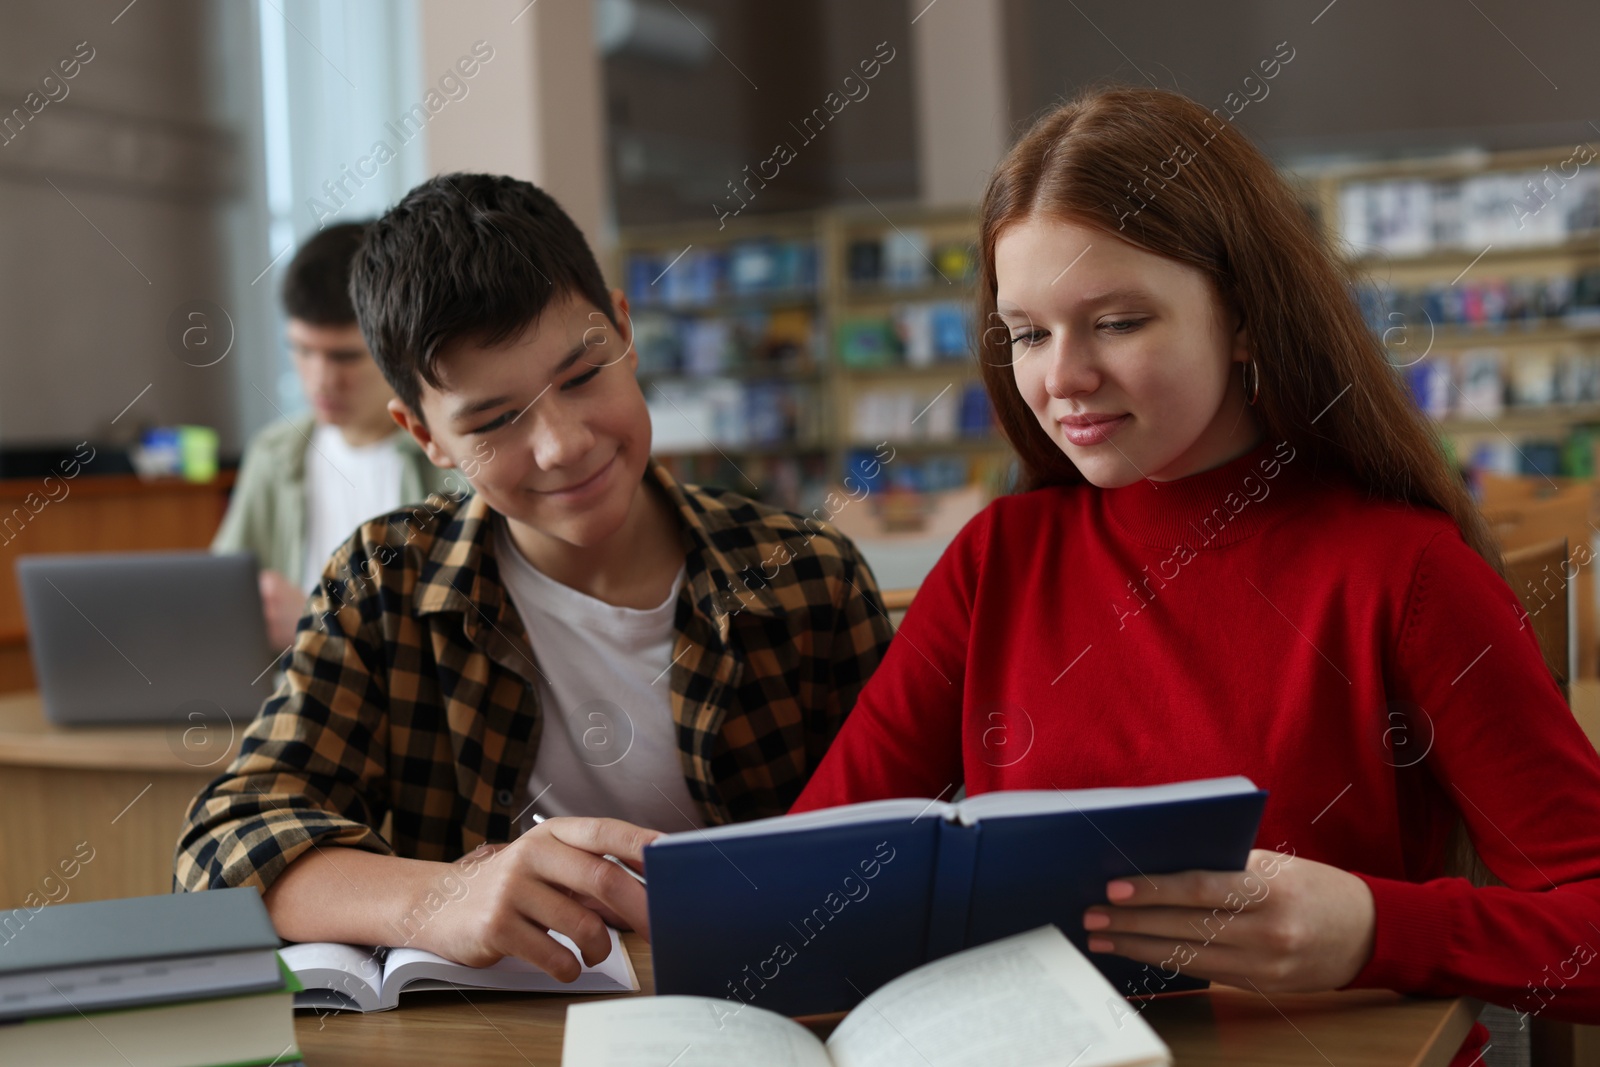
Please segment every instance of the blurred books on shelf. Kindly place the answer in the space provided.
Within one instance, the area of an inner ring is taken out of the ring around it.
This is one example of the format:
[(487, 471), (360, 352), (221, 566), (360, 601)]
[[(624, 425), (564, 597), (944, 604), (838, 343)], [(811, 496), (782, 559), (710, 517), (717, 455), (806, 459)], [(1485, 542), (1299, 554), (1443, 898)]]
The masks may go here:
[(856, 237), (849, 242), (845, 254), (845, 277), (851, 287), (864, 290), (876, 288), (909, 289), (935, 284), (969, 285), (975, 276), (975, 254), (972, 241), (963, 240), (936, 240), (923, 228), (908, 225), (894, 227), (880, 235)]
[(852, 442), (862, 443), (886, 440), (896, 442), (986, 441), (994, 438), (992, 412), (982, 382), (971, 381), (964, 384), (886, 385), (863, 389), (855, 393), (851, 424)]
[(655, 457), (681, 483), (725, 487), (748, 497), (794, 512), (809, 514), (824, 503), (831, 483), (838, 479), (830, 469), (826, 454), (820, 450), (792, 455), (739, 455), (735, 457), (712, 450), (700, 453), (659, 454)]
[(815, 236), (796, 236), (792, 220), (787, 231), (737, 237), (688, 234), (682, 242), (657, 235), (634, 244), (626, 234), (620, 259), (630, 301), (641, 385), (651, 414), (654, 454), (682, 481), (724, 486), (790, 508), (819, 493), (825, 481), (824, 424), (819, 369), (823, 363), (819, 305), (819, 246)]
[(687, 225), (642, 228), (621, 233), (616, 264), (630, 299), (640, 380), (651, 413), (655, 456), (684, 480), (722, 486), (808, 514), (844, 476), (862, 469), (855, 461), (858, 446), (901, 447), (905, 454), (873, 484), (909, 494), (975, 483), (992, 495), (1012, 477), (1009, 446), (996, 434), (973, 360), (973, 311), (968, 291), (976, 274), (974, 212), (903, 204), (743, 218), (725, 229)]
[(1458, 456), (1458, 462), (1474, 477), (1487, 473), (1506, 476), (1526, 476), (1592, 479), (1596, 469), (1594, 451), (1600, 440), (1600, 435), (1594, 427), (1581, 427), (1562, 440), (1544, 439), (1523, 440), (1515, 443), (1503, 439), (1483, 440), (1476, 443), (1463, 455)]
[(675, 376), (708, 377), (731, 373), (791, 375), (814, 373), (817, 363), (816, 312), (809, 308), (752, 309), (720, 315), (673, 314), (661, 311), (644, 311), (634, 315), (635, 345), (639, 355), (639, 373), (645, 377)]
[[(902, 454), (897, 447), (885, 444), (876, 449), (859, 447), (848, 450), (846, 465), (846, 484), (865, 486), (868, 493), (880, 493), (892, 490), (918, 494), (937, 493), (962, 488), (974, 483), (988, 484), (1004, 472), (995, 470), (993, 460), (957, 455), (926, 455)], [(894, 459), (888, 463), (873, 463), (882, 458), (884, 448)]]
[(836, 346), (839, 362), (847, 368), (862, 369), (881, 368), (894, 365), (898, 360), (898, 344), (891, 319), (880, 317), (847, 319), (838, 326)]
[(630, 302), (639, 308), (656, 307), (683, 308), (710, 306), (719, 302), (756, 298), (806, 297), (816, 293), (818, 276), (817, 247), (813, 240), (755, 239), (701, 247), (688, 243), (683, 250), (637, 250), (626, 255), (624, 268), (625, 286)]
[(1460, 359), (1459, 409), (1464, 417), (1493, 418), (1501, 413), (1504, 402), (1503, 356), (1497, 349), (1465, 351)]
[(1575, 331), (1600, 331), (1600, 266), (1574, 272), (1539, 276), (1487, 277), (1451, 282), (1442, 278), (1417, 287), (1367, 283), (1355, 286), (1356, 299), (1370, 327), (1379, 333), (1398, 339), (1400, 330), (1426, 335), (1427, 328), (1468, 331), (1500, 331), (1515, 326), (1524, 331), (1570, 330)]
[(1471, 348), (1451, 356), (1434, 354), (1400, 370), (1420, 410), (1439, 422), (1441, 431), (1456, 437), (1485, 437), (1457, 452), (1456, 460), (1473, 469), (1484, 469), (1505, 473), (1539, 473), (1579, 475), (1593, 467), (1592, 448), (1586, 443), (1596, 431), (1585, 423), (1600, 423), (1600, 353), (1568, 349), (1511, 354), (1496, 348)]
[(1593, 477), (1600, 420), (1600, 171), (1593, 150), (1580, 146), (1491, 154), (1485, 152), (1330, 169), (1316, 179), (1328, 233), (1354, 257), (1353, 297), (1421, 410), (1434, 420), (1442, 449), (1472, 479), (1481, 474)]
[(645, 394), (652, 421), (654, 452), (661, 454), (727, 449), (817, 446), (820, 442), (819, 407), (815, 388), (804, 383), (779, 381), (746, 381), (722, 378), (706, 378), (694, 380), (678, 379), (652, 382)]
[(1339, 192), (1340, 235), (1356, 255), (1418, 256), (1445, 250), (1478, 250), (1487, 245), (1509, 248), (1552, 246), (1600, 230), (1600, 171), (1591, 165), (1593, 154), (1584, 159), (1575, 154), (1556, 164), (1537, 168), (1494, 170), (1463, 176), (1431, 179), (1403, 177), (1345, 182)]
[[(889, 204), (883, 211), (847, 208), (745, 220), (723, 232), (708, 226), (623, 234), (619, 259), (633, 309), (641, 378), (654, 420), (657, 452), (697, 478), (794, 507), (818, 500), (828, 485), (850, 476), (880, 492), (935, 492), (977, 482), (998, 493), (1014, 475), (1014, 458), (997, 432), (972, 354), (977, 220), (971, 212)], [(1443, 447), (1461, 464), (1505, 471), (1594, 469), (1588, 425), (1600, 423), (1600, 167), (1572, 148), (1334, 168), (1310, 178), (1318, 216), (1358, 259), (1356, 272), (1382, 275), (1355, 283), (1352, 295), (1422, 410), (1435, 419)], [(896, 461), (866, 478), (863, 460), (879, 444), (901, 449)]]
[(889, 315), (857, 316), (843, 320), (837, 328), (836, 351), (842, 364), (849, 369), (879, 369), (898, 366), (927, 367), (939, 362), (969, 360), (972, 352), (971, 326), (972, 310), (969, 303), (962, 301), (926, 301), (897, 304)]

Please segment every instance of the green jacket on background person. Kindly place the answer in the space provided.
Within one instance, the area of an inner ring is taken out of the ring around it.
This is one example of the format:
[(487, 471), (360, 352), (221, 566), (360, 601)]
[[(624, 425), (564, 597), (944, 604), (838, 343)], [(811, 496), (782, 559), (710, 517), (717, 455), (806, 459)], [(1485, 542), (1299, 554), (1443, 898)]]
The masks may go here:
[[(226, 515), (210, 546), (213, 552), (252, 551), (261, 569), (278, 571), (297, 587), (306, 588), (309, 576), (304, 575), (307, 531), (306, 456), (316, 422), (310, 415), (273, 423), (258, 433), (244, 454)], [(420, 503), (433, 493), (446, 491), (447, 470), (435, 467), (410, 435), (397, 429), (396, 449), (402, 459), (401, 504)]]

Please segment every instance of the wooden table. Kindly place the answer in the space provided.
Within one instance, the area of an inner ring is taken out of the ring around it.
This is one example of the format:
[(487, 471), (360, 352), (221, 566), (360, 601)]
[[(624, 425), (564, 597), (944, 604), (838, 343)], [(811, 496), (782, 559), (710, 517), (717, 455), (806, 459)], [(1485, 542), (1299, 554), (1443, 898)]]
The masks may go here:
[[(1158, 998), (1146, 1006), (1143, 1015), (1173, 1050), (1175, 1062), (1183, 1067), (1284, 1067), (1295, 1064), (1347, 1067), (1446, 1066), (1470, 1028), (1480, 1005), (1468, 999), (1422, 1000), (1380, 991), (1265, 996), (1218, 986), (1204, 993)], [(351, 1013), (297, 1014), (296, 1033), (307, 1067), (366, 1067), (470, 1063), (478, 1067), (552, 1067), (559, 1063), (566, 1005), (597, 998), (439, 991), (405, 994), (398, 1010), (368, 1015)], [(654, 991), (650, 947), (636, 933), (622, 935), (646, 994)], [(830, 1030), (838, 1015), (811, 1022), (819, 1037)]]
[(184, 810), (201, 788), (224, 769), (237, 751), (244, 722), (234, 728), (179, 723), (169, 726), (59, 727), (45, 721), (37, 692), (0, 695), (0, 908), (166, 893), (171, 890), (172, 860)]

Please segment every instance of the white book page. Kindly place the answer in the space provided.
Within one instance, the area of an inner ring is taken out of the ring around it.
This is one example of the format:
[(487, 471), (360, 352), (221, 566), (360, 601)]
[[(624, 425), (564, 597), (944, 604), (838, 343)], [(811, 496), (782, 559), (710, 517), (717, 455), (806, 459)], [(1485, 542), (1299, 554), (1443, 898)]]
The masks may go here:
[(832, 1067), (824, 1045), (802, 1025), (776, 1013), (729, 1000), (686, 996), (654, 996), (611, 1000), (569, 1006), (566, 1019), (561, 1067), (713, 1067), (735, 1064), (768, 1067)]
[(380, 991), (381, 967), (373, 950), (365, 947), (331, 942), (289, 944), (278, 952), (284, 962), (306, 988), (304, 992), (295, 994), (295, 1007), (357, 1008), (363, 1012), (381, 1010), (384, 1006)]
[(668, 834), (651, 843), (650, 848), (660, 848), (692, 843), (702, 840), (719, 840), (766, 835), (826, 827), (839, 827), (883, 821), (913, 820), (922, 815), (938, 818), (948, 817), (954, 813), (956, 806), (945, 802), (921, 799), (886, 799), (823, 809), (792, 815), (786, 815)]
[(1095, 1067), (1171, 1064), (1170, 1051), (1144, 1020), (1127, 1011), (1123, 998), (1054, 926), (1047, 926), (937, 960), (884, 985), (851, 1011), (826, 1044), (836, 1067), (954, 1067), (981, 1062), (986, 1067)]
[[(612, 950), (605, 959), (593, 967), (585, 966), (577, 979), (570, 983), (563, 983), (532, 963), (516, 957), (506, 957), (487, 967), (475, 968), (451, 961), (426, 950), (411, 948), (391, 948), (385, 962), (383, 978), (383, 1000), (392, 1007), (403, 990), (454, 988), (573, 993), (637, 991), (639, 986), (626, 951), (616, 930), (608, 927)], [(551, 932), (551, 937), (581, 957), (572, 941), (560, 933)]]
[(972, 825), (981, 818), (1118, 808), (1255, 793), (1259, 788), (1249, 779), (1241, 775), (1142, 787), (1104, 788), (1077, 790), (1030, 790), (996, 791), (965, 799), (952, 806), (957, 817), (965, 825)]

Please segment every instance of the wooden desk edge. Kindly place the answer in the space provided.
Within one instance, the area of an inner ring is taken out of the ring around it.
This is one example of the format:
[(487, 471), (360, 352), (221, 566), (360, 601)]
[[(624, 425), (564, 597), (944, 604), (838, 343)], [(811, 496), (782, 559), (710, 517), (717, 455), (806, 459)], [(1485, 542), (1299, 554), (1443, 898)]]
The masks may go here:
[(47, 477), (55, 477), (72, 485), (69, 493), (85, 495), (145, 495), (181, 493), (201, 495), (234, 488), (237, 478), (237, 468), (219, 468), (211, 480), (199, 482), (173, 475), (145, 478), (135, 473), (95, 474), (67, 479), (48, 471), (36, 477), (18, 477), (0, 478), (0, 499), (18, 499), (39, 491), (41, 481)]
[(1447, 1067), (1476, 1022), (1483, 1007), (1483, 1002), (1467, 997), (1459, 997), (1454, 999), (1447, 1014), (1441, 1018), (1427, 1047), (1414, 1062), (1414, 1067)]
[(126, 771), (220, 775), (239, 749), (246, 724), (235, 724), (234, 735), (226, 753), (201, 765), (185, 760), (172, 745), (176, 732), (186, 728), (182, 722), (125, 727), (111, 726), (59, 727), (46, 721), (37, 691), (0, 695), (0, 767)]

